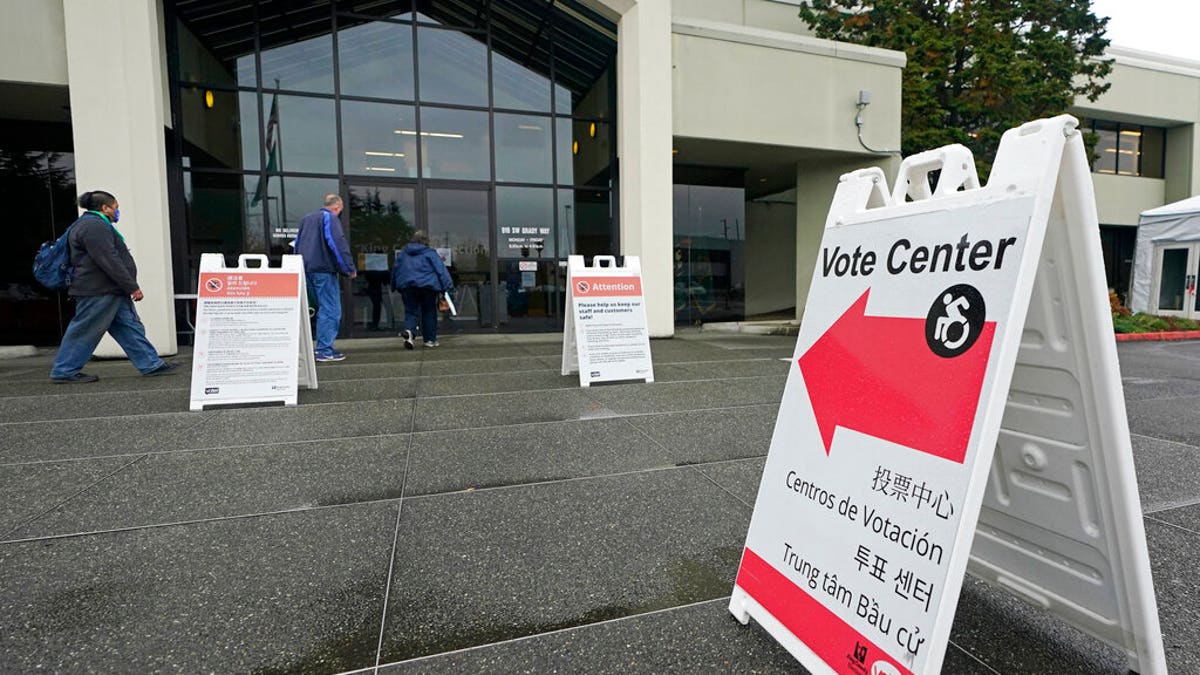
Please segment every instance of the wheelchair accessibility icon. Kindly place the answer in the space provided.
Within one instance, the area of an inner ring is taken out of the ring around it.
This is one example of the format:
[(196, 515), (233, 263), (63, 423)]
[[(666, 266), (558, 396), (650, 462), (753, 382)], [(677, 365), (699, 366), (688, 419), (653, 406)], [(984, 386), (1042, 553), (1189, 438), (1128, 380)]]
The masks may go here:
[(927, 317), (925, 331), (927, 342), (931, 350), (940, 357), (951, 358), (967, 352), (982, 332), (986, 316), (986, 307), (982, 296), (976, 288), (967, 284), (958, 284), (939, 293), (932, 304)]

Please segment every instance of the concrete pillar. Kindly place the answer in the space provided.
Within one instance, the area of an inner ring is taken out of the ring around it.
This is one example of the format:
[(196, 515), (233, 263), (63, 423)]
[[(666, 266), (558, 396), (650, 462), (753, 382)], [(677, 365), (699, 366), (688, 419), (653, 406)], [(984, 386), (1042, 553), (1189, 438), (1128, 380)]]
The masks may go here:
[(641, 256), (650, 337), (671, 337), (674, 333), (672, 251), (673, 231), (672, 98), (671, 0), (639, 0), (622, 14), (618, 22), (618, 150), (620, 173), (620, 217), (622, 254)]
[(804, 308), (811, 285), (812, 277), (819, 255), (827, 215), (841, 175), (858, 169), (876, 166), (883, 168), (891, 186), (900, 164), (900, 158), (895, 155), (885, 157), (849, 156), (843, 158), (801, 163), (797, 168), (796, 225), (796, 319), (802, 319)]
[(1200, 172), (1195, 169), (1200, 159), (1200, 135), (1196, 130), (1196, 123), (1171, 128), (1166, 131), (1165, 148), (1165, 176), (1166, 182), (1165, 203), (1178, 201), (1200, 193)]
[[(162, 64), (161, 23), (157, 0), (63, 0), (76, 181), (79, 192), (102, 189), (113, 193), (120, 202), (122, 217), (118, 227), (138, 264), (138, 282), (146, 298), (137, 305), (149, 338), (163, 356), (177, 353), (175, 328), (166, 171), (164, 83), (165, 72)], [(96, 352), (101, 356), (121, 356), (124, 352), (107, 336)]]

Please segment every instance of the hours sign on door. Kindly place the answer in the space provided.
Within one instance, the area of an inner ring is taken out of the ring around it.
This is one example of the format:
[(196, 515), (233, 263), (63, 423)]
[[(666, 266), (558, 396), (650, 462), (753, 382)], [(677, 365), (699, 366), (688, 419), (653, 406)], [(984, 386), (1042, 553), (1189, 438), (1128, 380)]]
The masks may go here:
[(957, 542), (973, 532), (974, 519), (962, 527), (963, 506), (979, 459), (980, 418), (997, 385), (995, 362), (1005, 328), (1013, 320), (1014, 296), (1035, 200), (1026, 196), (826, 230), (736, 583), (832, 672), (886, 674), (922, 672), (948, 582), (955, 598), (961, 578), (949, 574)]

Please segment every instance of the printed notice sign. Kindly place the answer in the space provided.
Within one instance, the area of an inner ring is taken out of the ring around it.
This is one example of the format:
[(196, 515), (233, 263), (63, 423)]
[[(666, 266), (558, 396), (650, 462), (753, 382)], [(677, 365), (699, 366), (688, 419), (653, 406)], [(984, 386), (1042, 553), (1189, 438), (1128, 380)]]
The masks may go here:
[(582, 256), (570, 256), (568, 263), (568, 289), (569, 305), (564, 333), (563, 364), (562, 374), (567, 375), (578, 368), (581, 387), (594, 382), (633, 380), (654, 381), (640, 268), (637, 258), (628, 256), (623, 267), (617, 267), (613, 257), (598, 256), (591, 267), (585, 265)]
[[(193, 411), (207, 405), (271, 401), (280, 401), (294, 405), (302, 371), (312, 368), (311, 345), (307, 349), (307, 358), (303, 358), (302, 335), (309, 337), (302, 262), (299, 256), (284, 256), (283, 268), (268, 268), (264, 256), (261, 267), (224, 268), (224, 256), (216, 255), (214, 260), (206, 254), (199, 277), (191, 398)], [(315, 372), (305, 372), (305, 381), (311, 388), (316, 386)]]
[(962, 526), (963, 505), (976, 461), (991, 457), (979, 452), (977, 430), (981, 402), (997, 395), (994, 361), (999, 335), (1012, 317), (1016, 282), (1027, 240), (1034, 199), (1025, 197), (927, 214), (826, 230), (744, 553), (736, 583), (836, 673), (911, 673), (924, 671), (940, 602), (949, 580), (949, 562)]

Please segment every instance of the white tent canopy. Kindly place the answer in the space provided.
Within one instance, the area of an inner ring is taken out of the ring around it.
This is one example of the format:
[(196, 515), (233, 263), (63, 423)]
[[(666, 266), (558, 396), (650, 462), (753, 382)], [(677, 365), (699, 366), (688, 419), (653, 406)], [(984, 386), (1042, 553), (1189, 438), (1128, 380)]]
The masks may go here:
[(1129, 298), (1129, 308), (1135, 312), (1149, 312), (1155, 251), (1159, 245), (1174, 243), (1200, 243), (1200, 195), (1145, 211), (1140, 214)]

